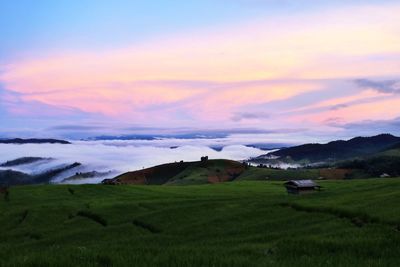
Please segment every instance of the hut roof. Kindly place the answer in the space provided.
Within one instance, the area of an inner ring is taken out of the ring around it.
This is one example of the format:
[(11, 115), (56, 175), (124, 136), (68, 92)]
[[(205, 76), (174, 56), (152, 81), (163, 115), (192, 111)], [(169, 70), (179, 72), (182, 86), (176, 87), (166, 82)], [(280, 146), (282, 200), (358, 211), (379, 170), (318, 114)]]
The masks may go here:
[(291, 180), (287, 182), (286, 181), (285, 185), (292, 185), (296, 186), (300, 188), (311, 187), (320, 187), (312, 180)]

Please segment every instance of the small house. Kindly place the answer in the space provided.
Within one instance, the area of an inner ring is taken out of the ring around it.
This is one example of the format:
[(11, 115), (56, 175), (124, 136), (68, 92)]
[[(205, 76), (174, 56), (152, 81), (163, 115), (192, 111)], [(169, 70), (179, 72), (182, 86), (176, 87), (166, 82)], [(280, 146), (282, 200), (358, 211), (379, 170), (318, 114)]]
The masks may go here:
[(283, 185), (286, 187), (288, 193), (291, 194), (300, 194), (311, 193), (317, 190), (318, 191), (319, 191), (321, 187), (318, 185), (312, 180), (291, 180), (287, 182)]

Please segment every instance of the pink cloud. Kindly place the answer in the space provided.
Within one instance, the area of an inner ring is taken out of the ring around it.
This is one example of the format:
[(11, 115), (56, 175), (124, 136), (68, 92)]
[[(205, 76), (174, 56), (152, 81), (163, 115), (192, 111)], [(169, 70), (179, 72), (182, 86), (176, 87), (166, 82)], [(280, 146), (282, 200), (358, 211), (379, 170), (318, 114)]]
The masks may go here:
[(298, 115), (290, 117), (290, 121), (295, 122), (303, 121), (305, 123), (312, 123), (316, 125), (324, 125), (328, 122), (333, 118), (337, 118), (341, 123), (350, 123), (359, 121), (372, 120), (378, 120), (383, 119), (387, 120), (396, 118), (400, 116), (400, 109), (396, 108), (400, 106), (400, 96), (394, 96), (391, 98), (378, 101), (371, 103), (363, 103), (352, 105), (335, 110), (330, 110), (321, 112), (316, 114)]

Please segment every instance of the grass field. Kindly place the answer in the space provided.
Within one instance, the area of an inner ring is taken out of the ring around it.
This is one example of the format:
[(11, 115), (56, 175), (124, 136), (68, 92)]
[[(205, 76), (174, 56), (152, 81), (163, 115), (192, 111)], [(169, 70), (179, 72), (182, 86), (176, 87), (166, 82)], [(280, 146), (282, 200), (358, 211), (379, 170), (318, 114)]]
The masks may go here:
[(324, 190), (310, 195), (288, 196), (281, 182), (246, 181), (208, 185), (178, 186), (120, 186), (86, 185), (73, 186), (59, 185), (23, 186), (11, 188), (9, 201), (0, 200), (0, 266), (209, 266), (400, 266), (400, 179), (370, 179), (368, 180), (321, 181)]
[(255, 180), (280, 180), (301, 179), (317, 179), (320, 175), (318, 169), (286, 169), (288, 170), (282, 169), (277, 169), (263, 168), (251, 167), (247, 170), (236, 179), (237, 181), (248, 180), (250, 181)]

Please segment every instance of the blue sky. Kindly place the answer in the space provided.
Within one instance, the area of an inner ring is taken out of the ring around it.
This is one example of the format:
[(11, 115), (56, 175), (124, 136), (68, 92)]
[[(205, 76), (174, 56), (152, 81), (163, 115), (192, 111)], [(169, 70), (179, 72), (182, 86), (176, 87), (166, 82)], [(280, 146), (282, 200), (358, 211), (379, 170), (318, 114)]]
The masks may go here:
[(94, 46), (98, 47), (123, 46), (125, 42), (140, 42), (158, 34), (166, 35), (195, 27), (211, 27), (217, 23), (227, 23), (233, 20), (241, 20), (262, 13), (259, 9), (253, 7), (254, 4), (248, 5), (233, 3), (229, 1), (106, 1), (99, 0), (91, 1), (86, 0), (72, 1), (40, 1), (28, 0), (10, 1), (6, 0), (1, 2), (0, 17), (0, 35), (6, 37), (1, 43), (2, 56), (10, 57), (17, 56), (22, 52), (28, 54), (33, 52), (42, 53), (59, 49), (74, 49)]
[(262, 18), (279, 14), (295, 14), (307, 12), (316, 12), (322, 9), (337, 6), (350, 6), (362, 3), (375, 3), (396, 2), (392, 1), (355, 0), (351, 1), (321, 1), (301, 0), (297, 1), (279, 0), (214, 0), (192, 1), (176, 0), (168, 1), (102, 0), (76, 0), (64, 1), (42, 0), (2, 0), (0, 4), (0, 36), (3, 36), (0, 46), (0, 55), (2, 60), (20, 56), (41, 53), (56, 52), (60, 49), (67, 50), (98, 47), (105, 48), (118, 46), (123, 47), (128, 43), (139, 42), (162, 35), (166, 35), (198, 28), (210, 28), (221, 25)]

